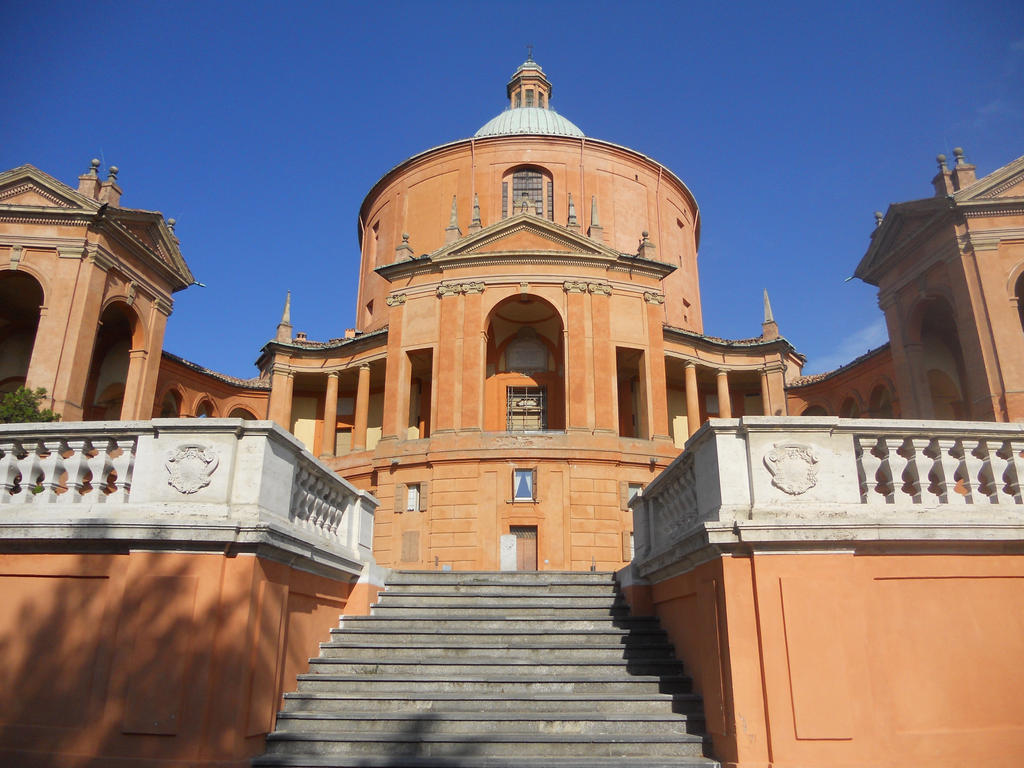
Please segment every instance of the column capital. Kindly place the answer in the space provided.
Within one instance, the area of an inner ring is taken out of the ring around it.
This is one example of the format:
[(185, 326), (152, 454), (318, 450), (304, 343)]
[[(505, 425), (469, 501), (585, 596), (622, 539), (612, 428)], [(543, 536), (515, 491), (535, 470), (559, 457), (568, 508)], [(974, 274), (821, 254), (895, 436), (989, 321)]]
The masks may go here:
[(696, 369), (696, 363), (693, 361), (687, 361), (684, 367), (690, 369)]
[(272, 375), (283, 375), (289, 378), (294, 377), (294, 370), (288, 366), (281, 364), (274, 364), (272, 367)]
[(403, 293), (401, 294), (395, 294), (387, 296), (385, 300), (388, 307), (392, 307), (405, 304), (407, 299), (407, 295)]
[(563, 281), (563, 291), (567, 293), (587, 293), (587, 283), (580, 281)]
[(657, 304), (659, 305), (664, 304), (665, 300), (664, 294), (658, 292), (646, 291), (643, 295), (645, 301), (650, 304)]
[(370, 363), (366, 362), (364, 362), (359, 364), (358, 368), (360, 371), (364, 370), (369, 371), (370, 369)]

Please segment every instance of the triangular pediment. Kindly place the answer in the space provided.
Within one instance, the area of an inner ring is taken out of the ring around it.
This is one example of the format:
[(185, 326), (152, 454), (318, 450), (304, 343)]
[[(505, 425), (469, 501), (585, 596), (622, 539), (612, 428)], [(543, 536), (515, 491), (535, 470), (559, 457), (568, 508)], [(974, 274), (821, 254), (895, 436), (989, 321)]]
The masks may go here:
[(870, 246), (854, 272), (854, 276), (873, 284), (878, 280), (876, 269), (918, 235), (927, 229), (948, 211), (948, 206), (944, 198), (927, 198), (920, 200), (891, 205), (886, 213), (882, 224), (873, 232)]
[(618, 258), (620, 254), (577, 232), (530, 213), (522, 213), (502, 220), (443, 247), (431, 256), (436, 260), (505, 254), (584, 255), (598, 257)]
[(24, 165), (0, 174), (0, 205), (8, 205), (57, 208), (68, 210), (97, 209), (98, 203), (80, 194), (75, 190), (31, 165)]
[(996, 202), (1000, 199), (1019, 199), (1024, 196), (1024, 155), (1010, 163), (980, 179), (956, 193), (953, 198), (959, 203), (968, 202)]

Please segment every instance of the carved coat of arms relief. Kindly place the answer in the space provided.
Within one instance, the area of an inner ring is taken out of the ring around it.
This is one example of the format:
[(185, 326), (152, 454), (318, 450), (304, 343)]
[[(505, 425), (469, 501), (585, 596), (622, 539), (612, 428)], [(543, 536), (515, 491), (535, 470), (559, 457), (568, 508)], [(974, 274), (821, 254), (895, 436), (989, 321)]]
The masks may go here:
[(168, 484), (183, 494), (193, 494), (210, 484), (212, 475), (219, 463), (219, 457), (213, 449), (202, 445), (184, 445), (170, 452), (165, 465), (169, 475)]
[(800, 495), (816, 485), (818, 469), (816, 465), (819, 461), (813, 450), (812, 446), (799, 443), (776, 443), (766, 454), (764, 458), (765, 466), (772, 475), (772, 484), (789, 495)]

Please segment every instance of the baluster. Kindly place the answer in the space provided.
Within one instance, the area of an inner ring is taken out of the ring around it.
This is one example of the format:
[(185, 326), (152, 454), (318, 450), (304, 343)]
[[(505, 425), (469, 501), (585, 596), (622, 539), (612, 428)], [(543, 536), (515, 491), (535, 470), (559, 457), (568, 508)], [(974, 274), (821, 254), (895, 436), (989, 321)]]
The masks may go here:
[(929, 477), (934, 461), (925, 454), (931, 442), (930, 438), (915, 437), (906, 439), (899, 452), (908, 460), (905, 472), (910, 488), (909, 492), (910, 500), (916, 504), (931, 504), (934, 498), (930, 490), (930, 481)]
[(982, 489), (984, 484), (983, 470), (984, 464), (983, 460), (976, 452), (981, 443), (972, 439), (962, 441), (964, 466), (966, 471), (964, 482), (968, 492), (968, 499), (970, 504), (979, 504), (988, 499)]
[(15, 480), (19, 472), (18, 456), (22, 451), (20, 444), (12, 439), (0, 443), (0, 504), (9, 504), (19, 500), (14, 495)]
[(66, 447), (73, 454), (63, 461), (67, 475), (66, 482), (66, 492), (59, 497), (59, 502), (63, 504), (77, 504), (83, 501), (82, 490), (84, 483), (84, 479), (89, 470), (87, 453), (92, 447), (87, 439), (72, 439), (65, 442)]
[(880, 481), (880, 491), (884, 495), (886, 503), (894, 504), (901, 498), (903, 481), (902, 474), (907, 462), (898, 452), (900, 445), (892, 446), (890, 442), (895, 442), (894, 438), (881, 438), (878, 442), (876, 455), (880, 457), (880, 464), (878, 472)]
[(130, 493), (135, 454), (135, 438), (120, 438), (112, 442), (120, 452), (117, 456), (112, 457), (113, 472), (115, 472), (114, 491), (108, 500), (112, 502), (128, 502)]
[(18, 468), (21, 475), (20, 485), (21, 489), (21, 496), (19, 500), (23, 503), (34, 503), (36, 495), (35, 491), (37, 479), (40, 473), (40, 454), (44, 447), (37, 441), (30, 441), (22, 444), (24, 455), (18, 461)]
[(936, 441), (938, 446), (938, 459), (935, 467), (942, 490), (939, 498), (943, 503), (952, 505), (961, 506), (967, 503), (966, 495), (956, 491), (958, 480), (958, 474), (962, 474), (963, 456), (964, 448), (959, 440), (947, 438), (940, 438)]
[(1002, 441), (988, 444), (988, 452), (992, 481), (991, 498), (994, 504), (1014, 504), (1013, 493), (1008, 490), (1006, 478), (1009, 462), (1004, 452), (1005, 445)]
[(1024, 441), (1016, 440), (1008, 440), (1003, 447), (1004, 455), (1008, 462), (1007, 479), (1007, 487), (1016, 504), (1024, 504), (1024, 459), (1021, 455), (1024, 450)]
[(106, 490), (108, 486), (108, 478), (113, 469), (111, 454), (114, 445), (111, 439), (105, 438), (92, 443), (95, 454), (85, 459), (92, 476), (91, 483), (91, 490), (87, 495), (89, 500), (95, 503), (106, 503), (108, 499)]
[(61, 439), (50, 440), (41, 441), (40, 445), (42, 449), (39, 464), (39, 468), (42, 473), (41, 485), (42, 489), (36, 496), (36, 503), (53, 503), (58, 501), (60, 495), (56, 490), (61, 487), (61, 481), (64, 470), (64, 461), (61, 453), (65, 447)]

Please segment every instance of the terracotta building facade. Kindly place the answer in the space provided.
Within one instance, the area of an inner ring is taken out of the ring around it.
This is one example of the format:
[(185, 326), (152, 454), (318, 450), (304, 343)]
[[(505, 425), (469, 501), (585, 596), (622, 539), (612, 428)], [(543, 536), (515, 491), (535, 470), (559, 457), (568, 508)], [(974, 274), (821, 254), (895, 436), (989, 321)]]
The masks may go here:
[(173, 294), (194, 282), (174, 237), (174, 222), (154, 212), (121, 207), (115, 167), (103, 181), (96, 162), (72, 188), (28, 165), (0, 174), (0, 393), (24, 384), (45, 388), (63, 420), (229, 416), (276, 421), (350, 482), (380, 498), (373, 552), (381, 565), (408, 568), (497, 569), (618, 569), (631, 560), (633, 524), (628, 502), (679, 454), (687, 440), (708, 417), (812, 415), (1013, 420), (1024, 419), (1024, 157), (981, 179), (959, 151), (951, 171), (941, 159), (933, 198), (893, 205), (879, 221), (856, 275), (877, 287), (892, 342), (833, 372), (802, 378), (803, 358), (779, 332), (766, 297), (761, 335), (734, 341), (704, 332), (698, 276), (700, 209), (688, 188), (670, 169), (634, 150), (590, 137), (552, 108), (552, 85), (538, 63), (528, 59), (506, 84), (507, 107), (469, 138), (429, 149), (393, 167), (369, 191), (357, 215), (360, 250), (356, 326), (327, 341), (313, 341), (292, 328), (288, 303), (275, 334), (258, 355), (259, 376), (245, 380), (207, 370), (161, 349)]

